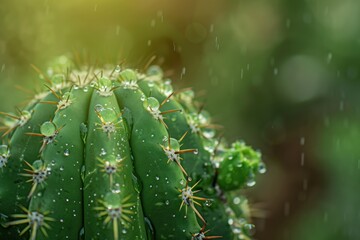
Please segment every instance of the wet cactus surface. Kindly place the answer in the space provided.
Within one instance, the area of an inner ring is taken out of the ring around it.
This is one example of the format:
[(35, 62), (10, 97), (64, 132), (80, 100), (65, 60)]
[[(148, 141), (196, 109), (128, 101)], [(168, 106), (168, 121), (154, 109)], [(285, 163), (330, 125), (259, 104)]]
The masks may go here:
[(170, 79), (165, 79), (160, 67), (152, 66), (144, 73), (121, 66), (64, 70), (68, 67), (55, 65), (47, 73), (45, 90), (37, 94), (27, 107), (15, 113), (2, 113), (3, 133), (0, 151), (0, 239), (84, 239), (88, 240), (151, 239), (250, 239), (253, 225), (249, 223), (249, 208), (246, 200), (237, 190), (255, 185), (255, 174), (265, 172), (265, 168), (260, 159), (260, 154), (242, 142), (238, 142), (228, 145), (218, 137), (219, 126), (212, 123), (208, 113), (197, 104), (192, 89), (173, 90)]

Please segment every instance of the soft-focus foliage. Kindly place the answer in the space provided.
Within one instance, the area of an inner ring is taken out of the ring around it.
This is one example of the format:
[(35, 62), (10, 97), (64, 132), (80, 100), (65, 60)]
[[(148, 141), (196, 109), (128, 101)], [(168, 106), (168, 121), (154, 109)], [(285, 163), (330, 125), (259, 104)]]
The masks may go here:
[(12, 106), (28, 97), (22, 92), (6, 91), (18, 84), (27, 89), (33, 89), (40, 84), (30, 64), (34, 64), (41, 69), (46, 69), (42, 64), (61, 54), (72, 52), (92, 63), (96, 61), (116, 63), (124, 60), (136, 68), (142, 68), (152, 56), (156, 55), (155, 63), (167, 70), (166, 75), (171, 76), (178, 87), (191, 86), (205, 93), (198, 96), (218, 121), (227, 126), (226, 137), (232, 141), (240, 136), (262, 151), (269, 170), (258, 183), (250, 200), (254, 207), (253, 211), (257, 239), (359, 239), (360, 231), (356, 224), (360, 220), (357, 205), (360, 169), (358, 152), (359, 94), (360, 31), (359, 24), (360, 2), (355, 0), (320, 0), (314, 1), (260, 0), (256, 1), (242, 0), (173, 1), (155, 0), (117, 1), (79, 0), (69, 1), (31, 0), (15, 1), (5, 0), (0, 3), (0, 92), (1, 110), (14, 111)]

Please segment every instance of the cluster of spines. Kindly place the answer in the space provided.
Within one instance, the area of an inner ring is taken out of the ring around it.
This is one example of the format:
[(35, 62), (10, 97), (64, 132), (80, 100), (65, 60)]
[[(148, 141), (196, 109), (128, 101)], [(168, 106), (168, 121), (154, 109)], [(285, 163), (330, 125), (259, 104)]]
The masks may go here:
[[(100, 97), (107, 98), (113, 96), (113, 92), (118, 89), (127, 89), (136, 90), (140, 88), (137, 83), (144, 82), (143, 91), (161, 81), (162, 75), (158, 69), (149, 69), (150, 76), (138, 74), (129, 69), (121, 71), (116, 67), (110, 74), (110, 78), (117, 78), (120, 83), (115, 86), (114, 81), (108, 78), (103, 77), (103, 72), (94, 75), (95, 83), (88, 80), (89, 73), (82, 79), (77, 76), (78, 86), (63, 81), (66, 79), (57, 75), (53, 84), (47, 87), (50, 91), (52, 100), (44, 99), (38, 100), (39, 104), (46, 104), (55, 106), (55, 114), (65, 114), (61, 112), (78, 100), (72, 93), (74, 89), (86, 88), (85, 95), (90, 96), (87, 85), (90, 84)], [(208, 139), (202, 130), (204, 128), (209, 129), (212, 137), (212, 128), (218, 127), (210, 124), (202, 118), (200, 114), (187, 114), (188, 130), (183, 133), (179, 140), (172, 138), (168, 131), (162, 144), (158, 143), (168, 160), (168, 164), (173, 163), (179, 167), (186, 183), (184, 188), (179, 189), (181, 202), (179, 208), (190, 207), (203, 224), (198, 233), (191, 234), (193, 239), (209, 239), (220, 238), (220, 236), (205, 236), (207, 223), (204, 218), (196, 208), (194, 204), (202, 206), (197, 200), (206, 201), (206, 197), (194, 196), (200, 191), (193, 189), (199, 184), (201, 179), (192, 186), (189, 185), (191, 178), (181, 163), (180, 153), (198, 153), (199, 149), (194, 148), (182, 149), (180, 144), (186, 136), (189, 131), (193, 134), (197, 134)], [(189, 91), (180, 92), (178, 100), (184, 104), (180, 108), (160, 110), (174, 95), (170, 83), (166, 82), (160, 86), (160, 90), (166, 95), (161, 104), (155, 97), (149, 96), (142, 99), (144, 108), (167, 130), (169, 128), (163, 116), (167, 114), (177, 113), (184, 111), (194, 112), (193, 106), (188, 102), (192, 97)], [(113, 236), (115, 240), (119, 239), (119, 234), (117, 230), (117, 220), (121, 221), (126, 227), (131, 220), (128, 215), (134, 214), (133, 210), (125, 209), (134, 205), (128, 196), (120, 201), (120, 205), (110, 205), (103, 199), (97, 199), (98, 205), (92, 209), (98, 212), (100, 218), (105, 217), (104, 223), (112, 222), (113, 228)], [(13, 217), (24, 219), (11, 221), (6, 225), (15, 225), (26, 222), (30, 225), (21, 231), (21, 235), (31, 228), (31, 240), (35, 239), (37, 231), (41, 230), (46, 237), (46, 228), (51, 229), (47, 222), (57, 220), (48, 216), (49, 211), (31, 211), (23, 207), (21, 208), (28, 214), (14, 214)], [(96, 131), (102, 131), (110, 141), (111, 134), (116, 132), (123, 120), (119, 110), (118, 114), (111, 108), (100, 109), (95, 105), (94, 110), (99, 121), (95, 123)], [(41, 160), (30, 164), (23, 160), (28, 167), (25, 173), (18, 174), (30, 178), (32, 185), (28, 198), (32, 197), (39, 185), (46, 184), (46, 179), (51, 169)], [(53, 143), (65, 125), (57, 126), (51, 119), (43, 123), (40, 128), (40, 133), (26, 132), (27, 135), (42, 137), (40, 152), (41, 156), (48, 145)], [(109, 186), (113, 186), (113, 179), (121, 165), (120, 161), (111, 161), (96, 156), (97, 162), (96, 166), (100, 168), (99, 172), (108, 176)], [(3, 115), (16, 121), (8, 125), (4, 135), (11, 135), (12, 130), (25, 125), (30, 118), (31, 111), (19, 111), (20, 116), (2, 113)], [(1, 155), (0, 163), (4, 168), (11, 153)], [(32, 219), (34, 215), (42, 216), (41, 221)], [(63, 88), (67, 89), (66, 93), (61, 92)]]

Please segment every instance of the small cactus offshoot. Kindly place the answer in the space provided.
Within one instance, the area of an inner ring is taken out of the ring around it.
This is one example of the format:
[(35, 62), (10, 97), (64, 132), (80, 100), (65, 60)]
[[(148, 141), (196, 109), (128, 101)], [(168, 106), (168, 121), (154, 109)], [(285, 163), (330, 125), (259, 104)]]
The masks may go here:
[(17, 109), (17, 114), (0, 112), (2, 124), (2, 144), (0, 150), (0, 239), (28, 239), (32, 240), (53, 239), (117, 240), (124, 239), (192, 239), (196, 240), (217, 239), (251, 239), (249, 228), (253, 228), (250, 219), (247, 201), (237, 190), (254, 185), (255, 174), (265, 172), (260, 154), (240, 141), (228, 147), (218, 136), (219, 126), (212, 123), (209, 115), (195, 99), (192, 89), (173, 91), (170, 79), (164, 79), (162, 69), (153, 65), (143, 72), (118, 66), (99, 68), (88, 66), (77, 68), (60, 63), (65, 61), (59, 61), (49, 68), (46, 75), (34, 67), (46, 81), (45, 86), (24, 109)]

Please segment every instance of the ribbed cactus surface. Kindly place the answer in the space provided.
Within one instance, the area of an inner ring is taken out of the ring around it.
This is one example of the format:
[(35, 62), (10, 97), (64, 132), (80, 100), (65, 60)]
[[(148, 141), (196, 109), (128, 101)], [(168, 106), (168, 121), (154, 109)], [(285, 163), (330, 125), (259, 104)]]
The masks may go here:
[(218, 138), (216, 131), (219, 127), (211, 122), (208, 114), (197, 105), (192, 90), (188, 89), (173, 91), (170, 80), (164, 78), (160, 67), (152, 66), (144, 73), (119, 66), (100, 69), (89, 67), (68, 70), (68, 66), (58, 64), (50, 68), (47, 75), (41, 75), (46, 81), (46, 90), (38, 93), (25, 109), (17, 109), (18, 113), (1, 113), (3, 124), (3, 143), (0, 147), (0, 239), (60, 240), (67, 239), (106, 240), (135, 239), (248, 239), (252, 226), (249, 222), (247, 200), (233, 191), (254, 183), (254, 175), (265, 170), (259, 154), (243, 143), (237, 142), (230, 147)]

